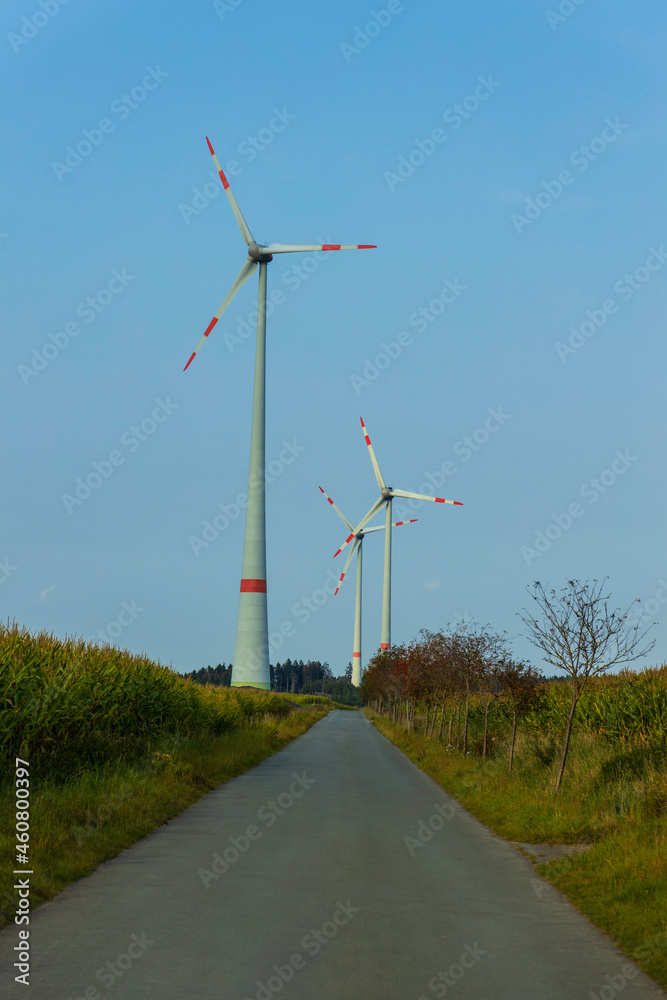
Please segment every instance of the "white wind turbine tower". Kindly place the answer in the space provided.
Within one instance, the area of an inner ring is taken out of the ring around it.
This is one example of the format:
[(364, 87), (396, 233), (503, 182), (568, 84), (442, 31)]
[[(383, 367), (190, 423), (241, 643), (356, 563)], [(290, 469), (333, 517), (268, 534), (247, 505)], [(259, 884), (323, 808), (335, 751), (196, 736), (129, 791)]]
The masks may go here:
[(208, 137), (208, 145), (247, 249), (248, 257), (227, 295), (186, 364), (185, 371), (242, 285), (259, 269), (258, 313), (248, 492), (239, 606), (231, 685), (270, 689), (269, 650), (267, 609), (265, 503), (265, 388), (267, 265), (277, 253), (324, 251), (376, 248), (372, 245), (294, 245), (282, 244), (260, 245), (254, 239), (235, 199)]
[(387, 486), (383, 478), (368, 434), (362, 418), (361, 425), (381, 495), (355, 529), (351, 527), (351, 533), (335, 554), (335, 558), (352, 541), (371, 518), (384, 507), (386, 508), (386, 522), (384, 571), (381, 640), (381, 649), (389, 649), (391, 645), (391, 546), (392, 542), (391, 521), (392, 501), (394, 497), (423, 500), (446, 504), (463, 505), (462, 502), (395, 489)]
[[(363, 540), (366, 534), (377, 531), (386, 530), (386, 524), (367, 528), (363, 528), (353, 535), (354, 541), (341, 575), (334, 596), (338, 593), (355, 552), (357, 552), (357, 568), (355, 614), (354, 637), (352, 665), (352, 684), (358, 687), (361, 682), (361, 631), (362, 609), (362, 562)], [(323, 489), (318, 487), (346, 526), (350, 531), (355, 532), (352, 524)], [(417, 519), (412, 519), (407, 522), (400, 521), (393, 523), (392, 527), (410, 523), (416, 523)]]

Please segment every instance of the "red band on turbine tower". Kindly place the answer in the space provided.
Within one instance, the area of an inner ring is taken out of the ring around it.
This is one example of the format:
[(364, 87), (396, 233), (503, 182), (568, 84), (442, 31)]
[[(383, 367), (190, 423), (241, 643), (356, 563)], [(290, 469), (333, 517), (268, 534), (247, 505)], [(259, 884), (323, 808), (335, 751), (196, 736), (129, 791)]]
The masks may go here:
[(258, 579), (242, 579), (240, 586), (240, 593), (267, 593), (267, 585), (266, 580)]
[(353, 655), (353, 657), (361, 657), (361, 653), (359, 652), (354, 652)]
[(388, 649), (390, 648), (390, 644), (384, 643), (382, 643), (380, 647), (382, 649)]

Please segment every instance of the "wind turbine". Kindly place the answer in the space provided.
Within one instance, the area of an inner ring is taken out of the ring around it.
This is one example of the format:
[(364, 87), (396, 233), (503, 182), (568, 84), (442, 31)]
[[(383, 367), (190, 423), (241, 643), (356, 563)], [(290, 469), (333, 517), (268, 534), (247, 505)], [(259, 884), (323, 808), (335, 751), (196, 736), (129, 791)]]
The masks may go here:
[[(363, 528), (354, 534), (354, 542), (350, 551), (334, 595), (338, 593), (355, 552), (357, 552), (357, 567), (354, 640), (352, 666), (352, 684), (358, 687), (361, 682), (361, 623), (362, 601), (362, 545), (365, 535), (371, 532), (386, 530), (386, 524), (367, 528)], [(322, 493), (350, 531), (354, 532), (352, 524), (323, 489), (319, 487)], [(399, 526), (409, 523), (416, 523), (417, 519), (412, 519), (407, 522), (394, 522), (392, 526)]]
[(372, 517), (384, 507), (386, 508), (386, 522), (384, 571), (381, 640), (381, 649), (389, 649), (391, 645), (391, 545), (392, 541), (391, 522), (392, 501), (394, 497), (423, 500), (446, 504), (463, 505), (462, 502), (395, 489), (387, 486), (383, 478), (368, 434), (362, 418), (361, 425), (381, 495), (356, 528), (350, 528), (351, 533), (335, 554), (334, 557), (340, 554)]
[(372, 245), (296, 245), (282, 244), (260, 245), (255, 241), (243, 216), (208, 137), (207, 143), (248, 251), (248, 257), (220, 307), (209, 324), (183, 370), (187, 369), (227, 307), (245, 282), (259, 269), (258, 313), (248, 492), (238, 618), (231, 685), (270, 689), (269, 650), (267, 609), (265, 487), (265, 387), (267, 276), (266, 269), (274, 254), (283, 253), (376, 248)]

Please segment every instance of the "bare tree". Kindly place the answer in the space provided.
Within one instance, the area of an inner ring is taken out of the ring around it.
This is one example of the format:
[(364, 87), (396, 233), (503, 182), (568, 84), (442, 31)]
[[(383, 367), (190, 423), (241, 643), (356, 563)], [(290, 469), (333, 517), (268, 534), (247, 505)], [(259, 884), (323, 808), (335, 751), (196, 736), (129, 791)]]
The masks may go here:
[(520, 614), (526, 628), (524, 635), (541, 651), (546, 662), (568, 674), (571, 684), (571, 703), (554, 791), (559, 792), (565, 767), (576, 706), (590, 679), (603, 673), (614, 666), (631, 662), (646, 655), (653, 649), (654, 641), (643, 645), (647, 633), (652, 626), (640, 633), (638, 626), (630, 627), (627, 621), (634, 601), (625, 612), (609, 607), (610, 594), (604, 593), (607, 577), (600, 582), (572, 580), (557, 593), (554, 589), (547, 589), (538, 581), (526, 588), (540, 610), (538, 618), (525, 609)]

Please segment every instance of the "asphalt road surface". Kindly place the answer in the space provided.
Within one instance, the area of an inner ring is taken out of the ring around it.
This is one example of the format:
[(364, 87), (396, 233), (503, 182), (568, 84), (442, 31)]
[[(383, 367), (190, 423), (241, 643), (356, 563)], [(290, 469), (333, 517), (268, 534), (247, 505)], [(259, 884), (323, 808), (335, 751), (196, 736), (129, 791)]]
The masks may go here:
[(173, 820), (34, 912), (30, 922), (32, 962), (29, 988), (13, 982), (18, 928), (12, 925), (0, 934), (0, 997), (30, 996), (31, 1000), (291, 1000), (563, 1000), (645, 1000), (666, 996), (558, 893), (535, 875), (532, 864), (511, 845), (487, 831), (371, 726), (359, 712), (334, 711), (296, 741), (254, 769), (214, 791)]

